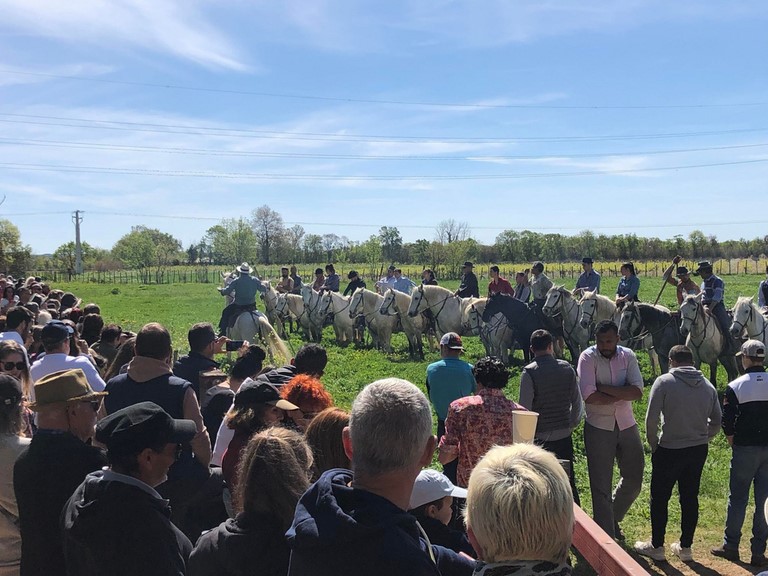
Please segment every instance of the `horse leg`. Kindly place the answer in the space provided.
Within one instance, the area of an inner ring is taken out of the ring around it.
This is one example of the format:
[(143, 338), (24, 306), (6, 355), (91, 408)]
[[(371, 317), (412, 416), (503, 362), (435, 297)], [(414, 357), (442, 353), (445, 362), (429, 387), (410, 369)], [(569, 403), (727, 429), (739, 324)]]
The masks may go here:
[(650, 348), (647, 350), (654, 377), (658, 376), (660, 374), (659, 369), (660, 371), (660, 362), (658, 354), (654, 348)]
[(717, 369), (718, 365), (717, 361), (713, 361), (715, 362), (709, 363), (710, 373), (710, 381), (717, 390)]

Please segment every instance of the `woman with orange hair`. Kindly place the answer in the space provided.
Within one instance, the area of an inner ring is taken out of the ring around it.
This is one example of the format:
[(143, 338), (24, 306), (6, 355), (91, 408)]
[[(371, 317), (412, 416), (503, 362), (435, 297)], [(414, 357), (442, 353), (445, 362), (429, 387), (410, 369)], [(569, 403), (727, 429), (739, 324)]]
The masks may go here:
[(303, 432), (315, 416), (320, 412), (333, 405), (333, 399), (320, 381), (314, 377), (304, 374), (299, 374), (293, 378), (281, 388), (281, 397), (286, 400), (298, 406), (299, 409), (288, 414)]

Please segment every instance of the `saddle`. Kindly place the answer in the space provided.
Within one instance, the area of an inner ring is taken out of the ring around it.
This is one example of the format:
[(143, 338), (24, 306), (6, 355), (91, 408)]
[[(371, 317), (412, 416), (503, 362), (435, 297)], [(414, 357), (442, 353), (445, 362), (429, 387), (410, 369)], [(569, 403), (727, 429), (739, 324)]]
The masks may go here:
[(247, 312), (249, 313), (258, 312), (257, 308), (255, 303), (253, 304), (241, 305), (237, 306), (234, 312), (230, 315), (228, 323), (227, 328), (232, 328), (240, 315)]

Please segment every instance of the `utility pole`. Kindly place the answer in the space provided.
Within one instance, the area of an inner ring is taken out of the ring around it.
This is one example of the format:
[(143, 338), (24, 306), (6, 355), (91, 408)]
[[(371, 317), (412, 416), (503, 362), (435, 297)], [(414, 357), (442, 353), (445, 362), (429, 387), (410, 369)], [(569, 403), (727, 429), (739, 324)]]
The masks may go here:
[(82, 223), (83, 219), (81, 215), (83, 211), (77, 210), (71, 215), (75, 226), (75, 231), (76, 235), (75, 244), (75, 273), (78, 275), (82, 274), (83, 270), (82, 263), (82, 249), (80, 235), (80, 224)]

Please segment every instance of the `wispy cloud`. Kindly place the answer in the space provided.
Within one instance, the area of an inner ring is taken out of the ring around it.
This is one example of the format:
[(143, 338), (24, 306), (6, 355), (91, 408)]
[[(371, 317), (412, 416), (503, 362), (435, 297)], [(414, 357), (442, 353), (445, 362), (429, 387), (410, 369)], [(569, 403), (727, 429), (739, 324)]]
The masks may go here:
[(181, 2), (159, 2), (152, 0), (79, 0), (75, 2), (61, 2), (57, 0), (42, 0), (26, 2), (11, 0), (0, 0), (1, 28), (71, 43), (84, 43), (96, 45), (101, 49), (120, 49), (124, 47), (163, 53), (194, 62), (205, 67), (245, 71), (249, 69), (238, 50), (224, 33), (209, 23), (207, 17), (199, 8), (199, 2), (192, 0)]

